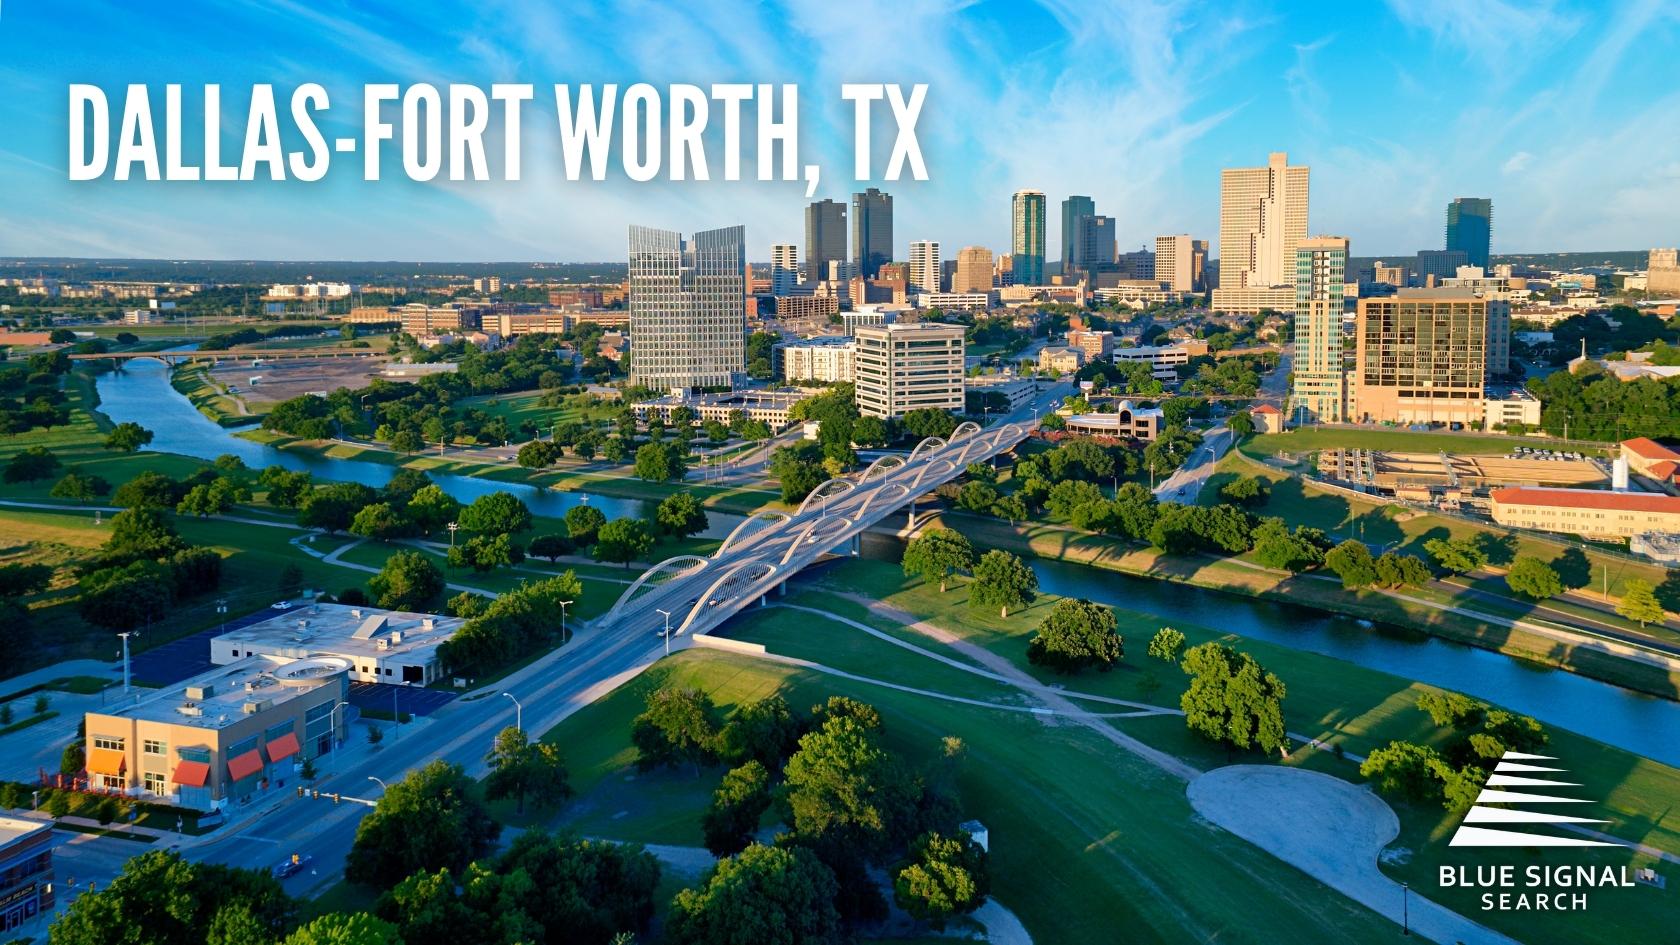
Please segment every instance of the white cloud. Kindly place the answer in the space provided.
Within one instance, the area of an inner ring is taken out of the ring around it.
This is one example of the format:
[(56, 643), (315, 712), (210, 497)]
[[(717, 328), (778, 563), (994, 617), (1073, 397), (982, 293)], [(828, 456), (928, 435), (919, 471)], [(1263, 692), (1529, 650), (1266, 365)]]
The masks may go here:
[(1534, 161), (1534, 155), (1527, 151), (1517, 151), (1501, 166), (1501, 172), (1508, 175), (1518, 174), (1525, 170)]

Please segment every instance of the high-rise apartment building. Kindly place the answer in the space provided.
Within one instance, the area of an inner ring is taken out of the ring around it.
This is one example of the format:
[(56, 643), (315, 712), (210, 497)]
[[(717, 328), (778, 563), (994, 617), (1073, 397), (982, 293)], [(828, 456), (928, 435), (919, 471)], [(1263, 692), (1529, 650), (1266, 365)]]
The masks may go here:
[(1469, 265), (1467, 252), (1461, 249), (1449, 249), (1447, 250), (1422, 250), (1417, 254), (1415, 269), (1419, 281), (1427, 287), (1431, 282), (1430, 277), (1434, 277), (1433, 282), (1456, 276), (1458, 268)]
[(1393, 296), (1359, 300), (1356, 329), (1353, 418), (1362, 422), (1478, 424), (1483, 421), (1490, 299), (1455, 289), (1403, 289)]
[(1649, 251), (1647, 270), (1647, 292), (1653, 294), (1680, 294), (1680, 253), (1674, 248), (1654, 248)]
[(1296, 300), (1294, 336), (1295, 358), (1293, 368), (1292, 411), (1298, 422), (1341, 422), (1347, 418), (1347, 371), (1343, 327), (1344, 291), (1349, 244), (1348, 238), (1327, 236), (1298, 240), (1296, 247), (1294, 281)]
[(1294, 284), (1297, 243), (1306, 237), (1308, 222), (1309, 167), (1288, 165), (1286, 152), (1270, 153), (1266, 167), (1223, 169), (1221, 177), (1219, 287), (1225, 289), (1274, 287)]
[(938, 241), (911, 241), (909, 248), (909, 268), (908, 291), (912, 294), (936, 293), (941, 291), (941, 277), (940, 246)]
[(926, 322), (922, 323), (861, 326), (855, 329), (856, 348), (855, 361), (857, 406), (863, 415), (885, 418), (902, 416), (908, 411), (927, 408), (957, 411), (964, 407), (964, 326)]
[(771, 276), (771, 294), (779, 297), (793, 294), (799, 283), (799, 274), (797, 248), (795, 244), (786, 243), (772, 245)]
[(1489, 266), (1493, 210), (1490, 198), (1459, 197), (1450, 202), (1446, 209), (1445, 250), (1461, 250), (1466, 253), (1469, 265), (1480, 267), (1486, 270)]
[(634, 346), (631, 369), (631, 382), (657, 389), (730, 386), (735, 376), (745, 370), (745, 320), (746, 272), (744, 227), (736, 226), (695, 233), (690, 242), (677, 232), (632, 225), (629, 230), (630, 327)]
[(1094, 200), (1088, 196), (1073, 195), (1064, 199), (1061, 205), (1061, 242), (1059, 249), (1061, 256), (1061, 274), (1066, 278), (1072, 269), (1080, 268), (1079, 256), (1076, 250), (1082, 219), (1096, 215)]
[[(1073, 270), (1086, 274), (1110, 271), (1115, 268), (1116, 252), (1115, 223), (1113, 217), (1088, 214), (1079, 218), (1074, 231)], [(1068, 280), (1073, 273), (1064, 267), (1063, 274), (1064, 280)]]
[(874, 278), (879, 272), (880, 266), (893, 259), (893, 197), (873, 187), (863, 192), (853, 194), (851, 210), (853, 261), (861, 277)]
[(810, 203), (805, 210), (805, 264), (808, 268), (811, 281), (822, 281), (828, 277), (830, 263), (847, 261), (846, 206), (830, 198)]
[(993, 256), (988, 248), (977, 246), (968, 246), (959, 251), (956, 258), (956, 267), (952, 277), (950, 290), (954, 293), (970, 293), (989, 292), (993, 285)]
[(1157, 236), (1153, 275), (1154, 280), (1163, 284), (1172, 292), (1206, 292), (1206, 270), (1208, 251), (1207, 241), (1193, 239), (1188, 235)]
[(1046, 197), (1042, 191), (1022, 190), (1015, 193), (1012, 200), (1012, 236), (1013, 282), (1017, 285), (1037, 286), (1045, 284), (1044, 273), (1046, 225), (1045, 220)]

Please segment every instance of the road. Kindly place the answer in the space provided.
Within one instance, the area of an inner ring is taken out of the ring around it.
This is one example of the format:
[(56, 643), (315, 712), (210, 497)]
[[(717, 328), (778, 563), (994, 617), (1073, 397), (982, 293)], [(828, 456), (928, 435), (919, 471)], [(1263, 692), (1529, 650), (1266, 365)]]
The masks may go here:
[(1228, 428), (1221, 425), (1204, 432), (1202, 444), (1196, 448), (1181, 467), (1155, 488), (1155, 496), (1160, 501), (1190, 505), (1196, 503), (1202, 488), (1210, 477), (1219, 460), (1230, 447), (1232, 439)]

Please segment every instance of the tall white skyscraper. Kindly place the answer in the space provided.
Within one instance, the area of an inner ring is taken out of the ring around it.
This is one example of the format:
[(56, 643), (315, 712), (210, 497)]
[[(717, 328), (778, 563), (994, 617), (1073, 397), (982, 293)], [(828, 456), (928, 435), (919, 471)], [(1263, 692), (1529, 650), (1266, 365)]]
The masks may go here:
[(933, 293), (941, 291), (941, 267), (940, 246), (937, 241), (911, 241), (909, 248), (909, 283), (908, 290), (911, 294), (926, 293)]
[(1346, 237), (1322, 236), (1298, 241), (1294, 269), (1296, 302), (1294, 336), (1295, 354), (1293, 369), (1292, 410), (1297, 422), (1341, 422), (1347, 419), (1348, 398), (1344, 335), (1344, 290), (1350, 245)]
[(630, 328), (634, 343), (630, 374), (632, 383), (657, 389), (729, 386), (745, 368), (745, 314), (746, 272), (744, 226), (736, 226), (695, 233), (691, 241), (683, 241), (681, 233), (633, 225), (629, 229)]
[(1288, 165), (1286, 152), (1271, 153), (1265, 167), (1224, 169), (1221, 176), (1219, 287), (1223, 289), (1267, 288), (1294, 284), (1297, 244), (1307, 236), (1308, 222), (1309, 167)]
[(799, 282), (798, 251), (796, 244), (785, 243), (772, 245), (771, 289), (773, 295), (778, 297), (792, 294)]
[(1205, 290), (1205, 272), (1208, 248), (1206, 240), (1195, 240), (1187, 234), (1158, 236), (1156, 242), (1153, 278), (1175, 292), (1200, 292)]

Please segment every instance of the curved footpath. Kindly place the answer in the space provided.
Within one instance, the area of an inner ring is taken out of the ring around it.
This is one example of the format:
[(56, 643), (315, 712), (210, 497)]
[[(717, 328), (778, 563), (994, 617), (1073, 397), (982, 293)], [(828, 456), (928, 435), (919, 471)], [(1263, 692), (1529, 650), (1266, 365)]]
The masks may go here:
[(1366, 789), (1326, 774), (1306, 769), (1250, 765), (1235, 765), (1214, 769), (1191, 781), (1186, 793), (1195, 810), (1214, 824), (1258, 846), (1342, 894), (1399, 923), (1405, 915), (1414, 934), (1445, 945), (1516, 945), (1515, 940), (1481, 925), (1412, 891), (1408, 898), (1401, 885), (1380, 872), (1377, 856), (1399, 834), (1399, 821), (1390, 806)]

